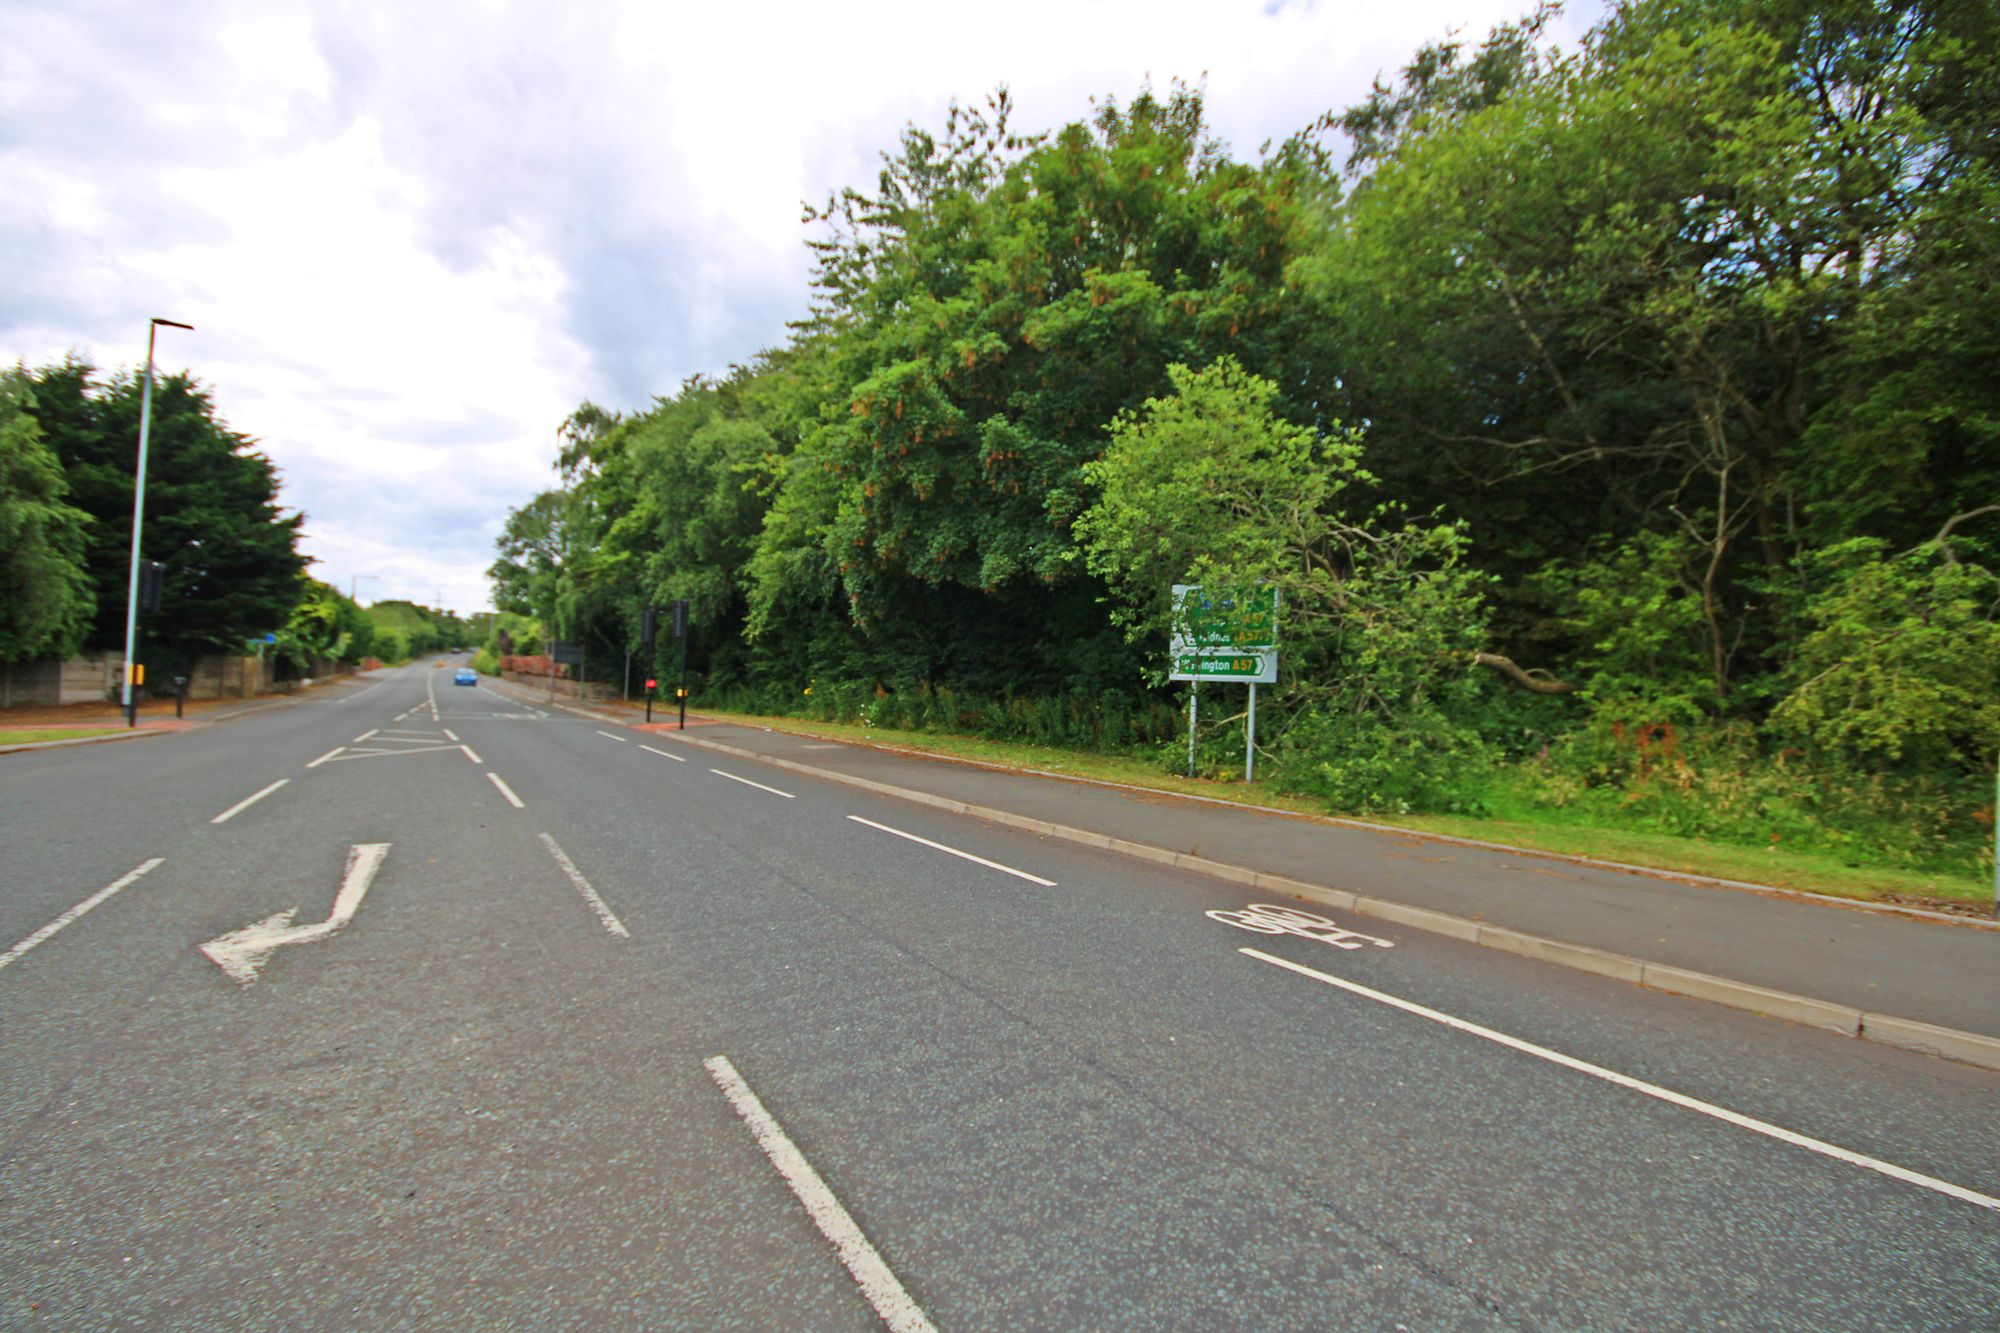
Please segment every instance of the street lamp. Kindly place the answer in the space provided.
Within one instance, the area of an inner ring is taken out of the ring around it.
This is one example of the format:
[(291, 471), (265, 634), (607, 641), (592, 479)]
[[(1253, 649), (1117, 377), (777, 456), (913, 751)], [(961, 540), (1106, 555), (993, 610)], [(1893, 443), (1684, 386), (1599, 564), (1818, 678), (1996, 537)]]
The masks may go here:
[(142, 416), (139, 438), (128, 584), (128, 602), (122, 686), (122, 700), (130, 727), (136, 726), (136, 706), (133, 688), (134, 663), (140, 580), (140, 554), (146, 479), (155, 341), (158, 326), (163, 325), (193, 331), (193, 326), (156, 317), (149, 321), (148, 348), (142, 400)]

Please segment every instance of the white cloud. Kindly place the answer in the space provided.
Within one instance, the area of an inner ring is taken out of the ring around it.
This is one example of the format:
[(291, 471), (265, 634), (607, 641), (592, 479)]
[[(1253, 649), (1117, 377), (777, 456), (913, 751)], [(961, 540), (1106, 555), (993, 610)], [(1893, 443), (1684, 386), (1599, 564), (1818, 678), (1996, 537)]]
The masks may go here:
[[(1401, 5), (1182, 0), (1141, 3), (1039, 0), (997, 8), (904, 2), (863, 5), (511, 4), (442, 0), (407, 6), (227, 0), (174, 5), (0, 2), (9, 42), (0, 52), (0, 356), (41, 361), (78, 349), (109, 368), (134, 362), (150, 314), (197, 324), (162, 341), (162, 361), (207, 380), (231, 425), (258, 438), (286, 476), (285, 501), (310, 513), (305, 544), (330, 582), (370, 573), (362, 594), (484, 605), (483, 570), (504, 511), (548, 483), (556, 426), (585, 397), (625, 409), (780, 341), (808, 299), (798, 204), (849, 184), (866, 188), (904, 123), (938, 125), (950, 100), (977, 101), (1003, 81), (1015, 92), (1017, 130), (1036, 131), (1087, 115), (1092, 94), (1128, 99), (1143, 83), (1205, 82), (1211, 124), (1241, 157), (1364, 95), (1370, 80), (1457, 25), (1471, 38), (1527, 9), (1526, 0), (1411, 0)], [(1597, 7), (1566, 21), (1572, 35)]]

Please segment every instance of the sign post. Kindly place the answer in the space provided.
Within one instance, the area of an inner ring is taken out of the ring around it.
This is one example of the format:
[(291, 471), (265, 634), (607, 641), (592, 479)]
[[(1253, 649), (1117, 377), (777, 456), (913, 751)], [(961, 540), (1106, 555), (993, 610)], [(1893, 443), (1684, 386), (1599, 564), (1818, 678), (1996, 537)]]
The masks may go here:
[(1198, 681), (1239, 681), (1249, 686), (1246, 737), (1246, 783), (1254, 779), (1256, 685), (1276, 683), (1278, 661), (1277, 638), (1278, 591), (1274, 586), (1231, 586), (1173, 585), (1170, 679), (1190, 681), (1189, 726), (1189, 770), (1193, 774)]

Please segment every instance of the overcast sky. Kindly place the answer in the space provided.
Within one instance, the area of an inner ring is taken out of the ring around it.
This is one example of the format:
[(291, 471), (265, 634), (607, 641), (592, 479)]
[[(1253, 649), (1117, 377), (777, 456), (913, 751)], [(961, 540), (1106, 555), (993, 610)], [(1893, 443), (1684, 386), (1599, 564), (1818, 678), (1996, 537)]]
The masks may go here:
[[(308, 513), (304, 544), (317, 576), (371, 600), (398, 597), (470, 611), (490, 605), (483, 573), (505, 512), (551, 483), (556, 427), (582, 399), (627, 411), (781, 341), (808, 301), (800, 201), (872, 182), (878, 158), (906, 123), (938, 127), (950, 101), (976, 102), (1003, 81), (1014, 91), (1017, 130), (1037, 131), (1087, 116), (1092, 94), (1127, 99), (1145, 83), (1205, 82), (1213, 128), (1245, 160), (1398, 69), (1419, 44), (1459, 29), (1471, 39), (1529, 9), (1531, 0), (1197, 0), (763, 4), (462, 0), (354, 4), (276, 0), (0, 0), (0, 361), (42, 364), (75, 350), (107, 370), (141, 362), (149, 315), (195, 324), (196, 333), (162, 330), (160, 364), (208, 383), (228, 424), (257, 439), (283, 473), (283, 503)], [(1573, 0), (1561, 32), (1571, 38), (1602, 11), (1601, 0)]]

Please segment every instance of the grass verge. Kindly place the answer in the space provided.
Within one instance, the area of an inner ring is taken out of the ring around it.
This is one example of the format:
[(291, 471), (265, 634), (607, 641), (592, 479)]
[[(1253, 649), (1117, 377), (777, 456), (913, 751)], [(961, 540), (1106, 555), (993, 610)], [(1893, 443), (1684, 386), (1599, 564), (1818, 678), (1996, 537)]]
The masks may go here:
[[(1561, 812), (1549, 811), (1527, 818), (1486, 818), (1466, 816), (1353, 816), (1374, 824), (1505, 844), (1526, 849), (1625, 863), (1654, 869), (1870, 901), (1891, 902), (1960, 912), (1992, 910), (1994, 886), (1980, 879), (1847, 864), (1837, 858), (1777, 848), (1751, 847), (1562, 821)], [(862, 725), (734, 713), (704, 708), (701, 715), (791, 733), (866, 744), (1010, 768), (1039, 771), (1282, 810), (1308, 816), (1338, 815), (1316, 800), (1280, 793), (1262, 782), (1196, 780), (1164, 772), (1144, 759), (959, 735), (902, 731)]]
[(83, 738), (114, 733), (126, 729), (120, 725), (113, 727), (0, 729), (0, 745), (12, 745), (42, 743)]

